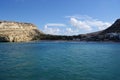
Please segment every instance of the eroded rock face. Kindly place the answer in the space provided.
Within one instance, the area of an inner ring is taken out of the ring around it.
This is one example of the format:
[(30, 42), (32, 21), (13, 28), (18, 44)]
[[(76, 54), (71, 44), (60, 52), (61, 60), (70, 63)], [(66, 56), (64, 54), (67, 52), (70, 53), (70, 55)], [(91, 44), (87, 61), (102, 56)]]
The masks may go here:
[(38, 40), (41, 34), (44, 34), (42, 32), (38, 30), (36, 26), (30, 23), (22, 23), (16, 22), (4, 21), (0, 21), (0, 41), (5, 42), (23, 42), (35, 40)]

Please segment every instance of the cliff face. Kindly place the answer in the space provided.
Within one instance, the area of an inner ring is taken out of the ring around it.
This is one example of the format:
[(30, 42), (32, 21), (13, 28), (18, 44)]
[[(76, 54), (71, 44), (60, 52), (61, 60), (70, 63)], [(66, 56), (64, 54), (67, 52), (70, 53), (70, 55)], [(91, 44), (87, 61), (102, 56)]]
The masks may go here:
[(43, 33), (38, 30), (36, 26), (30, 23), (22, 23), (16, 22), (4, 21), (0, 21), (0, 41), (5, 42), (21, 42), (28, 41), (37, 40), (40, 35), (43, 34)]

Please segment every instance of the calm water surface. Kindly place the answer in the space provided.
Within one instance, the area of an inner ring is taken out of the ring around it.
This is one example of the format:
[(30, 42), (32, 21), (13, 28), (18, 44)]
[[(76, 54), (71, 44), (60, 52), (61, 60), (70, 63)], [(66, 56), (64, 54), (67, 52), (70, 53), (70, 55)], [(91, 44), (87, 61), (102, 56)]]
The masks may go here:
[(94, 42), (30, 42), (28, 43), (0, 43), (0, 80), (120, 80), (120, 43), (112, 43), (98, 42), (100, 43)]

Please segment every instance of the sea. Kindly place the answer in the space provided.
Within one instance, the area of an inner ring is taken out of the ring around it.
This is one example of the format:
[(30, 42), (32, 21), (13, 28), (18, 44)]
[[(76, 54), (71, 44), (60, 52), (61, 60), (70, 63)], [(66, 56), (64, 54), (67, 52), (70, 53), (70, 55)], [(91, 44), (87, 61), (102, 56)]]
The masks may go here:
[(120, 43), (110, 42), (82, 42), (68, 41), (70, 42), (64, 41), (40, 41), (36, 42), (31, 42), (11, 43), (0, 43), (0, 80), (120, 80)]

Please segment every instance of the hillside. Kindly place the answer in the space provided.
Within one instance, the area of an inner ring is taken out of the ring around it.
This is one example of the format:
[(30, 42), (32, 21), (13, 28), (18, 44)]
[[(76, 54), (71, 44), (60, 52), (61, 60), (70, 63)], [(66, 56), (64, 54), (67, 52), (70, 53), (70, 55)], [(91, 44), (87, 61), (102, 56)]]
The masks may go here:
[[(87, 34), (87, 38), (88, 36), (87, 40), (100, 41), (120, 41), (120, 19), (117, 19), (111, 26), (106, 29), (105, 30), (93, 33)], [(96, 35), (96, 33), (97, 33), (97, 34)], [(90, 35), (91, 34), (93, 35)]]
[(39, 31), (35, 25), (30, 23), (22, 23), (18, 22), (4, 21), (0, 21), (0, 41), (3, 42), (21, 42), (26, 41), (24, 42), (28, 41), (37, 40), (40, 35), (43, 34), (41, 31)]

